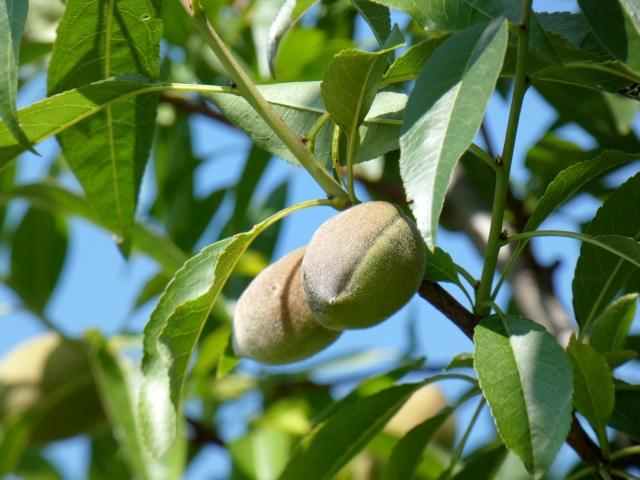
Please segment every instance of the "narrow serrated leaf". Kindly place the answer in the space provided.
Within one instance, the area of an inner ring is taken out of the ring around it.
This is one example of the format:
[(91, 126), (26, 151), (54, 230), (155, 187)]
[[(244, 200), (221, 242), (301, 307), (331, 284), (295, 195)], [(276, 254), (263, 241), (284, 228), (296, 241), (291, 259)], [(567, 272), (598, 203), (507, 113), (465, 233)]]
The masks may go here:
[(507, 22), (502, 18), (488, 25), (482, 24), (457, 33), (444, 42), (428, 61), (417, 80), (408, 102), (401, 140), (401, 172), (408, 198), (418, 226), (430, 250), (434, 249), (438, 222), (445, 196), (455, 165), (472, 141), (479, 128), (502, 66), (508, 38)]
[(376, 435), (415, 391), (427, 382), (395, 386), (359, 400), (343, 408), (313, 431), (301, 442), (279, 480), (327, 480), (331, 478)]
[(444, 369), (444, 371), (447, 371), (458, 368), (474, 368), (474, 358), (472, 353), (460, 353), (455, 356)]
[(0, 93), (0, 117), (13, 136), (18, 142), (22, 148), (35, 152), (20, 125), (16, 108), (18, 84), (18, 60), (22, 33), (27, 16), (28, 6), (28, 0), (6, 0), (0, 2)]
[(394, 83), (414, 79), (420, 72), (428, 60), (444, 41), (449, 38), (452, 34), (445, 34), (438, 37), (429, 39), (411, 47), (402, 55), (398, 57), (385, 74), (383, 84)]
[(633, 350), (615, 350), (613, 351), (609, 351), (602, 354), (610, 368), (612, 370), (630, 361), (638, 358), (638, 353)]
[(599, 40), (613, 56), (630, 67), (634, 71), (640, 73), (640, 11), (636, 0), (577, 0), (589, 25)]
[[(393, 87), (386, 87), (377, 94), (358, 132), (360, 143), (355, 153), (354, 164), (375, 158), (397, 148), (401, 130), (407, 96)], [(314, 125), (326, 111), (320, 92), (320, 82), (293, 82), (284, 84), (258, 86), (259, 91), (297, 135), (308, 135)], [(300, 166), (295, 158), (244, 98), (235, 95), (212, 93), (203, 93), (204, 97), (216, 105), (229, 120), (243, 131), (260, 147), (294, 165)], [(327, 168), (333, 166), (331, 152), (333, 125), (328, 121), (321, 129), (315, 139), (314, 153)]]
[(154, 456), (160, 457), (175, 441), (178, 415), (181, 410), (181, 396), (190, 361), (205, 323), (224, 285), (238, 261), (255, 237), (271, 223), (270, 219), (252, 228), (250, 232), (237, 234), (206, 247), (197, 255), (193, 257), (177, 272), (158, 302), (144, 330), (144, 349), (142, 368), (145, 377), (141, 392), (138, 410), (144, 443)]
[(567, 352), (573, 368), (574, 380), (573, 404), (577, 411), (585, 417), (597, 433), (600, 441), (607, 441), (605, 428), (611, 417), (614, 408), (615, 396), (613, 376), (605, 358), (588, 344), (578, 344), (573, 335), (567, 348)]
[(615, 380), (615, 388), (616, 386), (614, 411), (610, 421), (609, 425), (619, 431), (628, 435), (638, 441), (640, 441), (640, 391), (636, 390), (637, 386), (619, 380)]
[[(636, 267), (616, 254), (593, 245), (583, 242), (578, 260), (572, 285), (573, 293), (573, 303), (576, 319), (580, 328), (588, 328), (597, 317), (615, 297), (624, 285)], [(636, 239), (640, 238), (640, 174), (637, 174), (615, 190), (605, 201), (596, 214), (586, 233), (591, 236), (608, 236), (613, 242), (608, 244), (615, 248), (625, 248), (629, 254), (634, 255), (633, 249), (637, 252), (639, 246), (626, 240), (613, 239), (616, 235)], [(633, 260), (633, 256), (627, 259)]]
[(474, 364), (479, 380), (500, 434), (508, 449), (521, 459), (529, 472), (537, 479), (545, 474), (565, 440), (571, 424), (573, 374), (569, 360), (553, 336), (537, 323), (520, 317), (492, 315), (486, 318), (476, 327), (474, 339), (475, 343)]
[[(161, 0), (112, 0), (101, 2), (87, 2), (83, 0), (68, 0), (54, 46), (48, 72), (48, 93), (52, 95), (116, 76), (136, 74), (152, 79), (159, 75), (159, 57), (162, 32)], [(104, 223), (116, 232), (121, 250), (127, 256), (129, 252), (140, 183), (150, 151), (155, 127), (157, 94), (147, 94), (108, 106), (101, 112), (58, 134), (65, 158), (82, 185), (89, 201), (93, 204)]]
[(332, 121), (345, 132), (349, 140), (351, 155), (356, 154), (353, 150), (359, 142), (357, 137), (360, 127), (372, 106), (382, 79), (383, 74), (387, 67), (387, 54), (399, 45), (397, 44), (389, 48), (385, 48), (378, 52), (368, 52), (352, 49), (343, 51), (336, 55), (323, 74), (323, 80), (320, 86), (322, 99)]
[(611, 168), (631, 162), (639, 158), (639, 156), (618, 151), (609, 150), (604, 152), (594, 159), (576, 164), (561, 172), (549, 186), (537, 205), (526, 225), (524, 232), (536, 230), (548, 216), (554, 212), (557, 208), (570, 199), (585, 184), (592, 179)]
[(593, 327), (590, 333), (589, 344), (597, 351), (602, 354), (613, 351), (623, 349), (629, 329), (635, 317), (638, 294), (635, 294), (629, 294), (618, 299), (607, 307), (598, 317), (594, 322)]

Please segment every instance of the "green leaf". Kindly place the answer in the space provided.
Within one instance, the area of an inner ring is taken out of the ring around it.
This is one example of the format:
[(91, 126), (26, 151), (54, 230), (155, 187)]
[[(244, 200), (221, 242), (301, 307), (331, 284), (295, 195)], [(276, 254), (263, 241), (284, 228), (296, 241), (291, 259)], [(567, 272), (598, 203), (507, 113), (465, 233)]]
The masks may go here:
[[(387, 87), (377, 94), (367, 116), (359, 129), (360, 144), (356, 150), (354, 162), (358, 163), (378, 157), (397, 148), (401, 130), (407, 96), (394, 88)], [(293, 82), (284, 84), (257, 86), (260, 92), (297, 135), (308, 135), (312, 127), (326, 111), (320, 92), (320, 82)], [(231, 122), (247, 134), (255, 144), (294, 165), (299, 166), (296, 159), (242, 96), (214, 93), (203, 93), (204, 98), (214, 103)], [(331, 151), (333, 126), (328, 121), (321, 129), (315, 140), (315, 154), (326, 167), (332, 167)]]
[(631, 162), (637, 159), (639, 155), (633, 155), (618, 151), (606, 151), (592, 160), (585, 161), (574, 165), (561, 172), (547, 188), (545, 193), (538, 203), (525, 228), (525, 232), (536, 230), (548, 216), (554, 212), (557, 208), (570, 199), (589, 181), (613, 167)]
[(427, 249), (427, 259), (424, 277), (425, 280), (430, 280), (436, 282), (446, 282), (453, 283), (462, 287), (459, 279), (458, 270), (450, 255), (439, 247), (435, 247), (433, 252)]
[[(522, 3), (511, 1), (496, 2), (495, 0), (479, 0), (448, 2), (416, 2), (412, 0), (374, 0), (377, 2), (406, 12), (419, 24), (425, 29), (430, 30), (457, 32), (479, 24), (495, 20), (503, 16), (514, 25), (520, 24), (522, 12)], [(538, 54), (555, 62), (559, 60), (558, 55), (549, 37), (549, 33), (542, 26), (535, 13), (531, 15), (530, 36), (530, 48)]]
[[(0, 204), (5, 204), (16, 197), (25, 199), (38, 208), (53, 212), (58, 212), (68, 215), (76, 215), (105, 228), (86, 199), (54, 184), (41, 183), (18, 186), (9, 193), (0, 196)], [(166, 273), (173, 275), (187, 259), (186, 254), (176, 247), (170, 240), (140, 223), (136, 223), (134, 227), (134, 244), (136, 248), (158, 261)]]
[(44, 456), (29, 449), (27, 449), (23, 454), (19, 464), (14, 472), (21, 480), (64, 480), (63, 478), (57, 470)]
[[(58, 134), (65, 158), (82, 185), (86, 194), (105, 224), (116, 232), (121, 249), (126, 257), (129, 252), (140, 183), (150, 152), (155, 126), (157, 94), (148, 94), (108, 106), (101, 112)], [(153, 79), (159, 75), (159, 45), (162, 35), (161, 0), (124, 0), (87, 3), (83, 0), (68, 0), (54, 46), (48, 72), (48, 93), (52, 95), (120, 75), (138, 74)]]
[(140, 396), (139, 412), (144, 443), (156, 458), (161, 456), (175, 440), (177, 415), (181, 410), (181, 396), (190, 361), (203, 327), (224, 285), (241, 256), (255, 237), (271, 223), (270, 219), (252, 228), (250, 232), (238, 234), (233, 237), (221, 240), (205, 248), (197, 255), (193, 257), (177, 272), (158, 302), (144, 330), (144, 350), (142, 368), (145, 377)]
[(246, 228), (245, 221), (250, 202), (256, 188), (271, 158), (271, 154), (257, 146), (253, 145), (248, 155), (244, 169), (240, 179), (233, 189), (236, 195), (236, 200), (232, 217), (230, 223), (233, 232), (241, 231)]
[(233, 466), (238, 469), (250, 479), (255, 480), (275, 480), (284, 468), (287, 462), (291, 446), (290, 436), (279, 430), (263, 426), (258, 426), (251, 429), (248, 434), (232, 443), (228, 448), (233, 460)]
[(592, 30), (600, 41), (614, 57), (627, 65), (636, 72), (640, 72), (640, 14), (635, 0), (578, 0), (581, 9)]
[(391, 371), (385, 373), (365, 380), (346, 396), (337, 401), (332, 403), (314, 419), (315, 425), (319, 425), (334, 415), (334, 413), (349, 405), (361, 399), (379, 392), (394, 385), (409, 373), (421, 367), (424, 363), (424, 359), (422, 358), (408, 364), (399, 366)]
[(553, 336), (540, 325), (530, 320), (514, 316), (503, 316), (493, 315), (486, 318), (476, 327), (474, 339), (475, 343), (474, 364), (479, 380), (500, 434), (508, 449), (517, 455), (524, 463), (528, 471), (537, 479), (545, 474), (567, 436), (571, 423), (573, 374), (569, 360)]
[(447, 371), (458, 368), (474, 368), (474, 358), (472, 353), (460, 353), (455, 356), (443, 370)]
[(391, 23), (390, 12), (388, 8), (377, 4), (368, 0), (352, 0), (352, 3), (371, 28), (380, 46), (384, 45), (391, 32)]
[(135, 308), (137, 308), (143, 305), (164, 291), (171, 278), (172, 277), (163, 271), (153, 276), (146, 282), (136, 299)]
[(550, 30), (559, 34), (571, 41), (572, 44), (579, 48), (588, 52), (603, 54), (607, 53), (606, 49), (599, 41), (591, 29), (586, 19), (582, 13), (558, 12), (549, 13), (545, 12), (538, 12), (537, 16), (543, 28)]
[(131, 472), (123, 457), (120, 445), (114, 436), (114, 432), (110, 429), (106, 429), (100, 434), (94, 434), (91, 438), (91, 459), (88, 474), (88, 480), (112, 480), (118, 478), (124, 479), (131, 478)]
[(28, 413), (24, 415), (16, 415), (5, 418), (0, 425), (0, 477), (4, 477), (7, 474), (13, 471), (18, 464), (31, 435), (34, 421), (34, 415)]
[(401, 140), (401, 172), (408, 198), (419, 228), (429, 248), (433, 251), (438, 222), (445, 196), (455, 165), (472, 141), (479, 128), (501, 68), (507, 43), (507, 22), (502, 18), (488, 25), (482, 24), (457, 33), (444, 42), (428, 61), (417, 80), (408, 102)]
[(152, 478), (148, 463), (150, 459), (144, 449), (140, 438), (133, 400), (124, 374), (114, 354), (110, 350), (109, 345), (96, 333), (92, 337), (92, 345), (90, 358), (91, 366), (101, 400), (111, 427), (119, 429), (120, 433), (117, 439), (121, 446), (129, 467), (134, 476), (141, 479), (148, 479)]
[(491, 444), (477, 450), (464, 459), (465, 463), (464, 466), (453, 478), (453, 480), (494, 480), (498, 471), (503, 463), (507, 454), (507, 449), (499, 439)]
[(25, 215), (13, 237), (11, 253), (11, 274), (7, 281), (10, 287), (16, 291), (27, 306), (37, 312), (43, 311), (56, 285), (65, 260), (67, 248), (67, 228), (64, 220), (46, 211), (30, 208)]
[[(619, 292), (636, 267), (613, 253), (583, 242), (580, 252), (572, 285), (574, 310), (577, 322), (581, 329), (588, 328), (591, 324)], [(634, 255), (632, 250), (637, 250), (637, 246), (627, 240), (612, 239), (616, 235), (640, 239), (640, 174), (637, 174), (619, 187), (605, 201), (592, 221), (586, 233), (591, 236), (609, 235), (615, 245), (609, 242), (610, 246), (627, 249), (627, 253)]]
[(298, 446), (279, 480), (327, 480), (331, 478), (376, 435), (414, 392), (429, 381), (420, 383), (395, 386), (359, 400), (341, 409), (332, 417), (309, 434)]
[[(95, 114), (108, 106), (145, 92), (165, 90), (166, 86), (159, 85), (155, 86), (131, 81), (114, 79), (107, 81), (99, 82), (44, 99), (34, 103), (19, 111), (22, 127), (30, 142), (36, 144), (70, 127), (84, 119)], [(4, 123), (0, 123), (0, 168), (25, 150), (15, 139)]]
[(633, 350), (615, 350), (613, 351), (609, 351), (602, 354), (610, 368), (612, 370), (630, 361), (638, 358), (638, 353)]
[(403, 438), (399, 440), (396, 446), (393, 450), (382, 476), (382, 480), (408, 479), (413, 478), (415, 470), (424, 450), (435, 434), (454, 411), (452, 407), (447, 407), (435, 416), (428, 419), (408, 432)]
[(349, 141), (348, 152), (349, 158), (354, 158), (355, 149), (358, 144), (359, 127), (363, 122), (375, 100), (378, 88), (382, 80), (382, 76), (388, 65), (387, 54), (399, 44), (392, 47), (384, 49), (378, 52), (368, 52), (352, 49), (343, 51), (336, 55), (331, 63), (324, 72), (323, 80), (320, 86), (322, 99), (331, 119), (347, 136)]
[(585, 344), (578, 344), (573, 335), (567, 348), (567, 352), (573, 368), (574, 380), (573, 405), (589, 422), (596, 432), (601, 442), (607, 442), (606, 433), (606, 426), (612, 416), (615, 399), (615, 395), (612, 372), (603, 356), (590, 346)]
[(26, 21), (28, 8), (28, 0), (0, 1), (0, 91), (4, 92), (0, 96), (0, 117), (13, 136), (23, 148), (36, 152), (32, 148), (28, 139), (20, 126), (16, 109), (18, 82), (18, 59), (23, 28)]
[(607, 307), (594, 322), (594, 324), (590, 333), (589, 344), (597, 351), (602, 354), (613, 351), (623, 349), (629, 329), (635, 317), (638, 294), (628, 294), (618, 299)]
[(432, 38), (411, 47), (402, 55), (395, 60), (384, 76), (383, 84), (401, 82), (407, 80), (411, 80), (418, 75), (426, 63), (433, 54), (452, 34), (445, 34), (438, 37)]
[(609, 424), (613, 428), (630, 436), (640, 442), (640, 391), (633, 389), (636, 385), (631, 385), (619, 380), (615, 380), (615, 386), (616, 386), (614, 411)]

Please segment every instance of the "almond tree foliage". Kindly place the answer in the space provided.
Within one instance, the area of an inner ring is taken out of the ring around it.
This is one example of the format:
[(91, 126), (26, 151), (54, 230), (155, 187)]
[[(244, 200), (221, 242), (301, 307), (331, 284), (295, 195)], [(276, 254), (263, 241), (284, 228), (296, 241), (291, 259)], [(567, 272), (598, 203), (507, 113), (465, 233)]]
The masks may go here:
[[(6, 285), (52, 330), (44, 311), (66, 260), (68, 217), (78, 216), (111, 232), (123, 256), (137, 252), (156, 261), (161, 271), (141, 291), (137, 305), (158, 301), (143, 332), (124, 332), (109, 339), (94, 331), (85, 334), (91, 383), (96, 385), (102, 422), (83, 432), (91, 436), (91, 479), (177, 479), (205, 445), (214, 443), (230, 452), (233, 479), (485, 479), (557, 476), (547, 472), (565, 442), (581, 457), (569, 478), (639, 478), (627, 469), (640, 464), (640, 387), (616, 378), (616, 367), (637, 368), (640, 336), (629, 334), (640, 284), (640, 176), (637, 172), (640, 141), (631, 128), (640, 89), (640, 0), (578, 0), (580, 13), (532, 12), (532, 0), (251, 0), (68, 0), (64, 3), (9, 0), (0, 2), (0, 140), (1, 222), (11, 201), (26, 201), (30, 207), (18, 225), (4, 223), (0, 242), (12, 251)], [(353, 187), (359, 181), (373, 198), (396, 203), (414, 218), (425, 241), (428, 262), (418, 294), (473, 340), (476, 350), (456, 356), (447, 368), (429, 366), (409, 352), (394, 370), (363, 380), (348, 396), (335, 401), (329, 385), (312, 382), (309, 371), (255, 377), (240, 371), (230, 345), (232, 306), (252, 278), (269, 263), (284, 215), (308, 206), (329, 205), (339, 211), (358, 203)], [(72, 398), (78, 387), (66, 385), (48, 393), (31, 408), (3, 413), (0, 437), (0, 474), (14, 472), (23, 478), (62, 478), (42, 455), (38, 437), (56, 406)], [(196, 114), (243, 131), (253, 142), (240, 181), (200, 199), (194, 192), (194, 172), (202, 161), (193, 154), (188, 119)], [(419, 387), (447, 378), (468, 383), (467, 395), (398, 438), (383, 427)], [(556, 297), (551, 267), (540, 264), (528, 242), (536, 236), (563, 236), (582, 242), (573, 282), (573, 313), (563, 310)], [(528, 90), (534, 89), (557, 111), (558, 119), (523, 160), (531, 176), (526, 185), (516, 185), (510, 178), (523, 103)], [(446, 446), (431, 443), (437, 429), (466, 401), (488, 406), (497, 429), (494, 441), (471, 453), (462, 450), (476, 415), (458, 443)], [(306, 169), (328, 196), (286, 209), (286, 179), (261, 203), (253, 195), (272, 155)], [(217, 409), (251, 391), (262, 392), (263, 415), (251, 422), (246, 435), (228, 444), (217, 432)], [(63, 152), (44, 182), (15, 185), (15, 157), (55, 135)], [(435, 243), (438, 226), (466, 234), (485, 259), (481, 277), (476, 279)], [(543, 222), (578, 194), (603, 203), (594, 218), (578, 232), (546, 230)], [(497, 94), (509, 99), (510, 110), (504, 146), (475, 145), (490, 97)], [(146, 220), (135, 217), (142, 173), (151, 161), (158, 194)], [(194, 247), (222, 205), (234, 206), (219, 240), (196, 253)], [(17, 111), (17, 91), (45, 71), (48, 97)], [(589, 150), (558, 137), (557, 130), (575, 123), (595, 139)], [(357, 16), (363, 16), (378, 43), (364, 48), (352, 39)], [(70, 168), (85, 194), (66, 189), (57, 178)], [(412, 19), (405, 29), (391, 24), (390, 8), (404, 12)], [(616, 189), (603, 179), (617, 171), (633, 173)], [(511, 286), (512, 300), (501, 308), (493, 300), (504, 285)], [(354, 165), (372, 160), (384, 168), (374, 177)], [(446, 289), (460, 288), (470, 303), (461, 305)], [(185, 400), (199, 403), (199, 413), (184, 414)], [(490, 230), (480, 231), (475, 218), (490, 218)], [(89, 404), (82, 395), (64, 408)], [(143, 350), (140, 362), (125, 353)], [(403, 382), (408, 374), (423, 381)]]

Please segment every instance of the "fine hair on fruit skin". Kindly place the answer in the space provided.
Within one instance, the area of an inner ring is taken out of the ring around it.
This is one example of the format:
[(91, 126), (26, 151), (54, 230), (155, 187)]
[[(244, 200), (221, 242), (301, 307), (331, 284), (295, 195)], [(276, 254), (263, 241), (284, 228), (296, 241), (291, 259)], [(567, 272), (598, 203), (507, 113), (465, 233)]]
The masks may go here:
[(315, 318), (325, 327), (338, 330), (367, 328), (379, 324), (405, 305), (418, 289), (423, 277), (426, 261), (425, 245), (415, 223), (403, 213), (399, 207), (387, 202), (375, 201), (357, 205), (331, 218), (316, 231), (307, 248), (302, 265), (304, 293)]
[(233, 324), (233, 344), (236, 355), (250, 358), (265, 364), (276, 365), (290, 363), (305, 359), (326, 348), (340, 336), (341, 332), (327, 329), (318, 323), (314, 318), (303, 294), (301, 265), (306, 246), (290, 253), (261, 272), (251, 283), (239, 298), (234, 315)]

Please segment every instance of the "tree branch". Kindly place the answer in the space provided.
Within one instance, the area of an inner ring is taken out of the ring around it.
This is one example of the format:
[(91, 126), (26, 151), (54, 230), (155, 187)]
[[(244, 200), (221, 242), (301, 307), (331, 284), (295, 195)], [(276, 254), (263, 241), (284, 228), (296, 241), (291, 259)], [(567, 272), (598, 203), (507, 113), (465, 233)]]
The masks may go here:
[(435, 282), (424, 280), (420, 286), (418, 294), (430, 303), (448, 318), (466, 334), (471, 339), (473, 339), (474, 329), (479, 323), (480, 319), (474, 314), (469, 311), (463, 306), (441, 286)]

